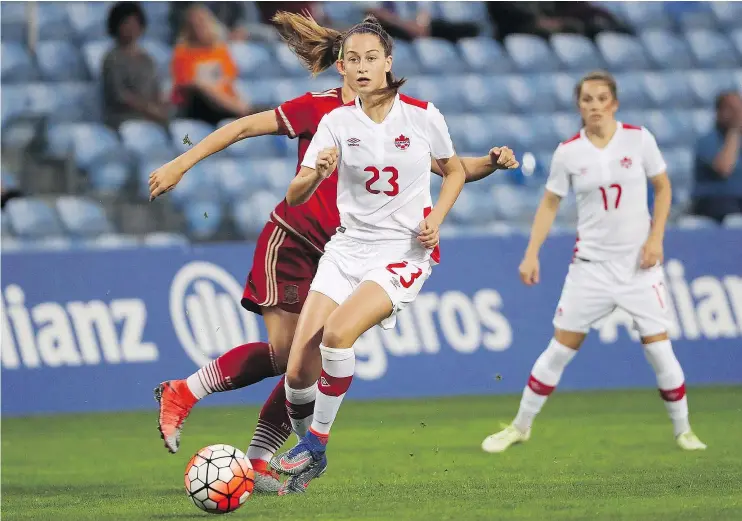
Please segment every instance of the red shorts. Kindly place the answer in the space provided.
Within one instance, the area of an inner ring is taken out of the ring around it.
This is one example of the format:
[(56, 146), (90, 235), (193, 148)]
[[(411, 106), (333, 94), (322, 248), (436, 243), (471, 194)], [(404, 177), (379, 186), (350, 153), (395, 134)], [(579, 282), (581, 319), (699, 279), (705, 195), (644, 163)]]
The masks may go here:
[(243, 308), (261, 315), (261, 307), (271, 307), (276, 306), (288, 312), (299, 314), (308, 294), (309, 288), (316, 272), (320, 257), (319, 252), (284, 230), (272, 222), (268, 222), (258, 238), (254, 253), (253, 265), (248, 277), (241, 302)]

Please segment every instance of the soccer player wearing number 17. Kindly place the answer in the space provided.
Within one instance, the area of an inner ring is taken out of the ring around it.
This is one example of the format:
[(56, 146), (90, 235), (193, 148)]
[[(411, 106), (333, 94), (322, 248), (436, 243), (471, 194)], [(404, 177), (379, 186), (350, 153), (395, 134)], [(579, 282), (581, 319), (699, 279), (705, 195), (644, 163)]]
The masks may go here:
[[(571, 186), (576, 195), (578, 210), (578, 237), (573, 258), (554, 317), (555, 334), (547, 348), (536, 361), (524, 390), (518, 413), (510, 426), (484, 440), (481, 447), (487, 452), (502, 452), (511, 445), (529, 440), (533, 420), (557, 385), (566, 366), (577, 353), (591, 326), (618, 307), (630, 313), (640, 335), (644, 353), (655, 372), (659, 391), (672, 421), (677, 444), (684, 450), (701, 450), (707, 448), (690, 429), (683, 371), (673, 351), (667, 332), (669, 317), (667, 308), (662, 264), (664, 230), (671, 203), (671, 188), (666, 172), (666, 165), (653, 136), (646, 128), (632, 126), (616, 121), (615, 114), (618, 106), (616, 81), (606, 72), (593, 72), (578, 82), (575, 93), (584, 127), (577, 135), (559, 145), (554, 154), (544, 197), (534, 219), (530, 241), (520, 268), (521, 279), (529, 286), (539, 282), (538, 252), (547, 235), (560, 203)], [(654, 217), (651, 221), (647, 203), (647, 177), (654, 186)]]

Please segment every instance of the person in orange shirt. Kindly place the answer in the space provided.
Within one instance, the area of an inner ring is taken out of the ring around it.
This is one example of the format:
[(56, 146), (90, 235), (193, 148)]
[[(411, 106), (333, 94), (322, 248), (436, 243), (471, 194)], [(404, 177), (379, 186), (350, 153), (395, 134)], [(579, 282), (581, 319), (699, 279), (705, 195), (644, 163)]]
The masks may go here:
[(200, 120), (216, 125), (222, 119), (246, 116), (251, 112), (249, 104), (240, 98), (234, 88), (234, 83), (238, 73), (227, 46), (221, 38), (218, 23), (210, 11), (205, 7), (196, 5), (188, 9), (182, 31), (174, 50), (171, 68), (173, 77), (173, 101), (179, 108), (180, 116)]

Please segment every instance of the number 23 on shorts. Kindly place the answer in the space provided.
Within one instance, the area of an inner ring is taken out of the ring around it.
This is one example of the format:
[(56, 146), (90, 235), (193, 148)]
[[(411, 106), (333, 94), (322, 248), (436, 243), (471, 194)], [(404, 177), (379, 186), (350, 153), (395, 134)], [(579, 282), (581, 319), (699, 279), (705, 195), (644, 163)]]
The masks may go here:
[(406, 261), (388, 264), (386, 269), (394, 275), (399, 277), (399, 281), (404, 288), (407, 289), (411, 287), (419, 277), (423, 274), (423, 270), (419, 267), (410, 264)]

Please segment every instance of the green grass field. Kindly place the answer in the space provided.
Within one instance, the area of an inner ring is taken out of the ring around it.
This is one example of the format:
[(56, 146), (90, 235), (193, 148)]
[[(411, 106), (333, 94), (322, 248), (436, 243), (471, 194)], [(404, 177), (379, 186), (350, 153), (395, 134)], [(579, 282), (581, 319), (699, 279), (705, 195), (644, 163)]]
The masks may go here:
[[(531, 442), (500, 455), (487, 455), (478, 448), (484, 436), (499, 428), (499, 421), (509, 421), (517, 408), (518, 396), (473, 397), (417, 401), (349, 402), (344, 405), (333, 433), (327, 475), (311, 485), (307, 495), (286, 498), (255, 496), (231, 518), (302, 521), (369, 520), (581, 520), (682, 521), (742, 520), (742, 387), (690, 389), (693, 427), (710, 448), (702, 453), (684, 453), (674, 445), (668, 420), (655, 390), (556, 394), (537, 421)], [(197, 407), (186, 425), (179, 454), (170, 456), (162, 446), (156, 429), (155, 410), (147, 412), (5, 419), (2, 423), (2, 519), (71, 521), (203, 519), (210, 517), (191, 505), (184, 493), (182, 473), (189, 456), (204, 445), (224, 442), (245, 449), (258, 410), (254, 407), (220, 408)]]

